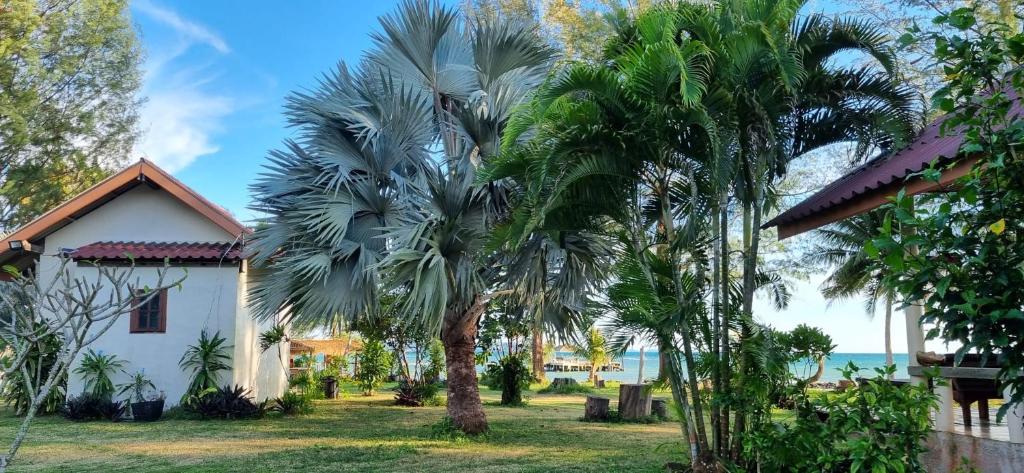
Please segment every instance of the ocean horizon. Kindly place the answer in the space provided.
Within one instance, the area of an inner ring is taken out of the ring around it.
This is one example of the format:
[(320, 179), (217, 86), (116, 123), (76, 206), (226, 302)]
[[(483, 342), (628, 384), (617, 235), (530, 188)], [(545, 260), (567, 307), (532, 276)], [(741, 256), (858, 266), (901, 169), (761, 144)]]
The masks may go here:
[[(864, 377), (874, 377), (876, 368), (882, 368), (885, 364), (885, 353), (835, 353), (826, 359), (825, 370), (819, 382), (836, 382), (843, 378), (840, 370), (852, 362), (859, 368), (858, 375)], [(623, 371), (610, 371), (600, 372), (600, 379), (623, 382), (636, 382), (640, 374), (640, 351), (627, 351), (623, 356), (614, 358), (623, 364)], [(658, 354), (655, 350), (644, 351), (643, 379), (656, 378), (658, 370)], [(896, 379), (907, 378), (908, 355), (904, 353), (894, 353), (893, 360), (897, 368)], [(794, 364), (791, 369), (795, 376), (810, 377), (816, 370), (818, 365), (814, 362)], [(546, 376), (550, 379), (554, 377), (570, 377), (581, 381), (587, 379), (588, 372), (560, 372), (548, 371)], [(572, 353), (559, 351), (556, 356), (568, 358), (573, 357)]]

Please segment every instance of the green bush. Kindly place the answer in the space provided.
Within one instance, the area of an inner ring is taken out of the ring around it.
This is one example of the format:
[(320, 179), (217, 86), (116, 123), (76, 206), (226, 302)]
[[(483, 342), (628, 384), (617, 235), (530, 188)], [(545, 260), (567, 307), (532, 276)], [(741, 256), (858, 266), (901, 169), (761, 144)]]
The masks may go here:
[(413, 381), (403, 380), (395, 390), (396, 405), (418, 407), (430, 404), (438, 397), (439, 388), (437, 384), (425, 381)]
[[(769, 423), (745, 438), (744, 452), (750, 462), (758, 464), (759, 472), (913, 471), (925, 471), (919, 457), (926, 451), (925, 441), (931, 429), (930, 411), (937, 403), (936, 396), (925, 386), (893, 384), (887, 377), (896, 371), (894, 366), (876, 369), (877, 376), (864, 384), (836, 394), (814, 397), (802, 396), (797, 399), (796, 417), (792, 423)], [(851, 381), (858, 368), (851, 363), (843, 370), (844, 378)]]
[(564, 395), (573, 394), (589, 394), (594, 392), (592, 387), (581, 384), (567, 384), (557, 385), (549, 384), (549, 385), (537, 391), (538, 394), (560, 394)]
[(446, 361), (443, 343), (438, 339), (433, 339), (430, 343), (427, 350), (427, 362), (423, 372), (423, 379), (427, 381), (435, 383), (440, 380), (441, 376), (445, 371)]
[(390, 372), (392, 367), (393, 356), (386, 348), (382, 341), (374, 339), (369, 339), (364, 344), (363, 349), (358, 358), (359, 362), (358, 371), (355, 376), (355, 380), (366, 396), (373, 395), (374, 390), (382, 384)]
[(185, 370), (191, 372), (192, 379), (180, 403), (186, 405), (196, 401), (206, 393), (217, 390), (220, 373), (231, 368), (229, 363), (231, 356), (229, 351), (231, 346), (226, 344), (226, 338), (222, 337), (219, 332), (214, 333), (212, 338), (204, 328), (196, 345), (189, 345), (179, 362), (179, 366)]
[[(29, 373), (39, 373), (41, 379), (45, 379), (56, 362), (60, 350), (63, 345), (60, 336), (52, 334), (31, 345), (26, 361), (26, 366)], [(2, 398), (6, 405), (14, 407), (15, 415), (24, 415), (31, 403), (31, 395), (25, 388), (21, 371), (16, 370), (3, 377), (2, 382)], [(66, 371), (58, 380), (54, 387), (40, 405), (36, 415), (54, 414), (61, 411), (65, 403), (68, 377)], [(0, 356), (0, 366), (8, 366), (11, 360), (11, 354)]]
[(79, 367), (75, 369), (74, 373), (80, 375), (85, 382), (85, 390), (98, 398), (111, 399), (115, 391), (115, 387), (110, 376), (118, 372), (123, 372), (124, 361), (119, 359), (114, 355), (105, 355), (101, 352), (95, 352), (90, 348), (83, 357)]
[(107, 397), (97, 395), (93, 393), (86, 392), (78, 396), (69, 398), (61, 410), (62, 415), (67, 419), (78, 422), (105, 419), (115, 422), (121, 420), (124, 416), (128, 407), (126, 402), (114, 401)]
[(309, 396), (291, 391), (289, 391), (273, 401), (273, 405), (270, 409), (285, 416), (290, 416), (308, 414), (313, 411), (313, 399)]
[(245, 419), (262, 417), (267, 409), (266, 402), (256, 403), (251, 399), (250, 391), (240, 386), (224, 386), (205, 393), (195, 399), (188, 407), (205, 419)]

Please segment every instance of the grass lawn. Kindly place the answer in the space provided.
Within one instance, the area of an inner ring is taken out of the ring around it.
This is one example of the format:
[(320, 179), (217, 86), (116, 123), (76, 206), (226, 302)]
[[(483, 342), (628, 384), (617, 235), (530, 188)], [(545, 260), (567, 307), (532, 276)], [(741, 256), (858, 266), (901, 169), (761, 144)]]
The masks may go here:
[[(75, 424), (58, 417), (44, 417), (34, 423), (12, 471), (51, 472), (114, 471), (153, 472), (187, 471), (253, 473), (263, 471), (339, 472), (471, 471), (476, 472), (624, 471), (662, 472), (666, 462), (684, 459), (678, 423), (670, 422), (655, 424), (596, 424), (577, 421), (583, 412), (584, 395), (540, 395), (530, 392), (528, 407), (506, 408), (495, 406), (501, 394), (482, 387), (491, 432), (484, 438), (445, 440), (433, 437), (433, 428), (444, 415), (444, 407), (403, 408), (392, 405), (392, 392), (383, 390), (374, 397), (361, 397), (349, 386), (344, 400), (318, 402), (315, 412), (306, 416), (245, 421), (164, 420), (149, 424), (96, 422)], [(0, 415), (0, 432), (5, 442), (12, 437), (19, 420), (4, 410)], [(601, 395), (618, 396), (614, 388), (606, 388)]]

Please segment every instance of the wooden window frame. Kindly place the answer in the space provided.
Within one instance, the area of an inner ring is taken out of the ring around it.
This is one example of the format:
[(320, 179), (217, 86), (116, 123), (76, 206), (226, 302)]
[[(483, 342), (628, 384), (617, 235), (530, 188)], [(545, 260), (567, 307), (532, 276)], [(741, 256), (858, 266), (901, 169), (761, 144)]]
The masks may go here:
[[(168, 292), (166, 288), (159, 292), (158, 325), (157, 329), (141, 328), (139, 325), (140, 307), (133, 300), (133, 306), (135, 306), (130, 315), (130, 333), (166, 333), (167, 296)], [(143, 294), (143, 291), (137, 291), (137, 296)]]

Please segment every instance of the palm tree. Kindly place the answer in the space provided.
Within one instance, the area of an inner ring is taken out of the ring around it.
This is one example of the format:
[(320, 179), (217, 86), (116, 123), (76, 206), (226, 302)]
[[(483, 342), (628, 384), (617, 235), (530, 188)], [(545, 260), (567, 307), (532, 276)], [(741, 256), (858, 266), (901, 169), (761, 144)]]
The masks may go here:
[[(606, 48), (608, 56), (599, 63), (573, 63), (537, 93), (537, 99), (513, 119), (504, 138), (504, 151), (489, 176), (514, 179), (523, 190), (517, 231), (527, 236), (534, 227), (556, 221), (563, 227), (593, 231), (610, 226), (623, 230), (619, 256), (632, 258), (647, 285), (658, 295), (663, 287), (673, 298), (674, 315), (659, 318), (668, 325), (663, 341), (669, 347), (680, 345), (684, 363), (670, 363), (685, 382), (673, 386), (674, 396), (683, 400), (699, 389), (695, 371), (680, 368), (695, 365), (697, 351), (713, 352), (715, 396), (748, 390), (742, 383), (756, 366), (752, 351), (743, 351), (743, 341), (754, 336), (753, 295), (765, 277), (758, 269), (761, 217), (778, 199), (772, 192), (791, 161), (811, 151), (837, 142), (857, 142), (864, 150), (890, 147), (914, 130), (916, 97), (894, 79), (893, 54), (876, 28), (866, 23), (799, 14), (804, 1), (766, 1), (653, 7), (635, 19), (621, 13), (616, 19), (617, 35)], [(730, 449), (732, 458), (738, 457), (741, 435), (729, 436), (747, 430), (745, 411), (737, 411), (730, 430), (730, 412), (697, 399), (685, 414), (698, 465)], [(740, 281), (733, 281), (729, 223), (737, 216), (742, 224)], [(876, 59), (878, 67), (846, 68), (835, 57), (856, 50)], [(713, 449), (703, 412), (711, 409)], [(732, 360), (734, 345), (740, 357)]]
[(580, 343), (574, 347), (574, 354), (590, 362), (590, 369), (588, 378), (590, 382), (596, 384), (598, 380), (597, 372), (599, 368), (608, 363), (611, 359), (610, 353), (605, 339), (598, 327), (592, 326), (585, 332), (581, 338)]
[(886, 365), (894, 364), (891, 335), (891, 327), (893, 307), (893, 293), (885, 289), (881, 283), (884, 276), (881, 269), (877, 268), (870, 256), (864, 252), (864, 244), (876, 237), (884, 222), (884, 213), (880, 211), (873, 211), (842, 220), (815, 232), (820, 241), (812, 253), (834, 268), (821, 285), (822, 295), (831, 300), (842, 300), (863, 296), (868, 317), (874, 317), (879, 301), (883, 302), (885, 316), (884, 325), (884, 338)]
[[(478, 322), (493, 298), (517, 295), (532, 304), (537, 302), (522, 290), (516, 255), (506, 255), (488, 239), (494, 227), (509, 217), (508, 190), (504, 182), (478, 180), (478, 169), (497, 156), (500, 138), (511, 114), (545, 78), (555, 56), (531, 29), (498, 20), (466, 23), (456, 10), (427, 0), (409, 1), (381, 20), (381, 31), (373, 35), (374, 45), (355, 69), (342, 64), (311, 93), (295, 93), (289, 100), (287, 119), (301, 131), (301, 139), (271, 153), (270, 166), (253, 188), (256, 209), (267, 215), (253, 236), (258, 273), (251, 292), (255, 313), (266, 320), (285, 310), (291, 323), (298, 327), (340, 326), (374, 313), (381, 293), (400, 289), (406, 294), (401, 317), (439, 335), (444, 345), (448, 377), (448, 414), (456, 426), (468, 433), (484, 432), (488, 425), (479, 397), (474, 360)], [(558, 317), (574, 318), (595, 279), (581, 276), (595, 266), (582, 239), (565, 231), (539, 229), (530, 236), (563, 256), (545, 265), (546, 303)]]

